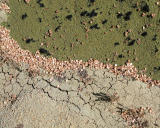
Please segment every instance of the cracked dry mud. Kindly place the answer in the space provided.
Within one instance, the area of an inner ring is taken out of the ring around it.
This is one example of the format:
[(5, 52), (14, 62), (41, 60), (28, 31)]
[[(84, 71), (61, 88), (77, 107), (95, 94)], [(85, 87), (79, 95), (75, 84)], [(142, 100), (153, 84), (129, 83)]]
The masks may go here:
[[(50, 76), (44, 75), (31, 77), (27, 71), (27, 64), (19, 67), (14, 65), (10, 63), (2, 63), (0, 67), (0, 128), (125, 128), (129, 127), (118, 112), (118, 108), (128, 108), (147, 107), (152, 109), (151, 113), (146, 113), (144, 117), (149, 123), (149, 128), (158, 128), (160, 125), (160, 89), (155, 86), (148, 88), (145, 84), (138, 81), (134, 81), (128, 78), (120, 76), (116, 76), (106, 70), (85, 69), (83, 70), (80, 69), (76, 71), (69, 70), (64, 72), (63, 77)], [(116, 94), (118, 98), (115, 97), (111, 98)]]

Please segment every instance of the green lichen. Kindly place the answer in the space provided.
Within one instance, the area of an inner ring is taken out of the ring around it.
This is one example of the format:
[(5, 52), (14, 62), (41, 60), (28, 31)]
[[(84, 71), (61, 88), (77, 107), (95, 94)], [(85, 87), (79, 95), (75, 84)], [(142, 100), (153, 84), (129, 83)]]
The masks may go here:
[[(106, 63), (109, 57), (109, 63), (121, 65), (125, 63), (129, 58), (138, 69), (148, 68), (146, 74), (154, 79), (160, 79), (160, 11), (160, 6), (156, 5), (157, 0), (84, 0), (68, 0), (70, 1), (62, 0), (31, 0), (29, 4), (27, 4), (22, 0), (9, 0), (9, 6), (11, 9), (11, 13), (8, 18), (6, 25), (11, 31), (11, 35), (20, 45), (24, 49), (28, 49), (34, 54), (36, 50), (40, 49), (45, 56), (53, 56), (60, 60), (75, 59), (81, 59), (85, 61), (90, 58), (94, 58)], [(44, 37), (49, 30), (52, 30), (52, 35)], [(127, 30), (132, 30), (128, 34), (124, 35)], [(156, 15), (152, 17), (151, 13), (155, 13)], [(146, 16), (141, 16), (144, 12)], [(46, 45), (41, 46), (42, 42)]]

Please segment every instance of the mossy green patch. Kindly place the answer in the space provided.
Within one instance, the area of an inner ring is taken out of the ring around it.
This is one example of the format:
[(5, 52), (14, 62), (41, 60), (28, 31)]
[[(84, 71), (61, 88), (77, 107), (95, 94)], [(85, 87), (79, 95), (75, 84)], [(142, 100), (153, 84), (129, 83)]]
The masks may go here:
[[(81, 59), (85, 61), (91, 58), (95, 58), (105, 63), (109, 57), (109, 63), (121, 65), (125, 63), (129, 58), (138, 69), (142, 69), (147, 68), (147, 75), (152, 77), (154, 79), (160, 79), (160, 11), (160, 6), (156, 4), (157, 0), (83, 0), (68, 0), (70, 1), (62, 0), (31, 0), (29, 4), (27, 4), (22, 0), (9, 0), (9, 6), (11, 9), (11, 13), (8, 18), (6, 25), (11, 31), (11, 35), (20, 45), (24, 49), (28, 49), (34, 53), (38, 49), (42, 54), (55, 57), (60, 60), (75, 59)], [(40, 46), (43, 42), (44, 46)]]

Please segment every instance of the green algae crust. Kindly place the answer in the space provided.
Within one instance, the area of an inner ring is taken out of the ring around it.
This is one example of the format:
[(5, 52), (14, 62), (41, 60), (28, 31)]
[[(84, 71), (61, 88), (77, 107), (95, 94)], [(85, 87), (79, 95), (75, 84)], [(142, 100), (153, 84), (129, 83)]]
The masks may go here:
[[(41, 52), (46, 56), (52, 56), (60, 60), (79, 59), (86, 61), (90, 58), (98, 59), (104, 63), (109, 63), (121, 65), (125, 63), (129, 59), (140, 70), (147, 68), (146, 74), (154, 79), (160, 80), (160, 10), (160, 6), (156, 4), (156, 0), (103, 0), (68, 0), (70, 1), (62, 0), (31, 0), (29, 4), (27, 4), (22, 0), (9, 0), (9, 5), (11, 12), (8, 17), (8, 21), (2, 24), (11, 30), (11, 35), (19, 44), (23, 49), (27, 49), (34, 53), (38, 50), (42, 49)], [(50, 29), (52, 33), (49, 37), (47, 34)], [(153, 18), (150, 14), (156, 14)], [(145, 12), (145, 16), (141, 15)], [(131, 33), (127, 31), (131, 29)], [(43, 42), (44, 46), (40, 46)]]

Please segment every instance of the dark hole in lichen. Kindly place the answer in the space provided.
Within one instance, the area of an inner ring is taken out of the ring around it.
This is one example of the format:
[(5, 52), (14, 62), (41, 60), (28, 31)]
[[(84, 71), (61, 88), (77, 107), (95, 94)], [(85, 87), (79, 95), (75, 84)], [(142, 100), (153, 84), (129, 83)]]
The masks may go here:
[(131, 11), (130, 11), (126, 13), (124, 17), (125, 22), (126, 21), (130, 20), (130, 17), (132, 13)]
[(152, 68), (154, 69), (154, 73), (155, 72), (160, 70), (160, 66)]
[(86, 11), (81, 12), (81, 14), (79, 15), (83, 16), (87, 16), (91, 18), (92, 17), (98, 16), (96, 15), (99, 14), (95, 12), (95, 9), (93, 9), (90, 13)]
[(122, 54), (118, 55), (118, 58), (124, 58), (124, 56), (125, 55)]
[(26, 44), (27, 43), (35, 42), (36, 41), (32, 38), (27, 38), (26, 40)]
[(119, 42), (115, 42), (114, 45), (114, 46), (118, 46), (120, 43)]
[(156, 33), (152, 39), (152, 41), (156, 41), (157, 39), (157, 35)]
[(39, 22), (41, 23), (42, 22), (42, 18), (38, 18)]
[(157, 53), (159, 51), (157, 47), (155, 46), (154, 52)]
[(88, 12), (87, 16), (91, 17), (89, 18), (97, 16), (98, 12), (97, 14), (94, 9), (89, 13)]
[(144, 37), (147, 36), (147, 32), (144, 32), (140, 35)]
[(42, 3), (40, 2), (43, 0), (37, 0), (37, 4), (38, 3), (40, 7), (44, 7), (46, 6)]
[(38, 4), (41, 6), (39, 7), (44, 7), (46, 6), (42, 3)]
[(102, 21), (102, 24), (108, 23), (107, 22), (106, 18), (105, 20)]
[(37, 3), (39, 3), (43, 0), (37, 0)]
[(41, 54), (46, 54), (44, 55), (50, 56), (51, 55), (46, 49), (42, 48), (40, 48), (39, 51)]
[(27, 13), (23, 14), (21, 18), (23, 19), (21, 20), (23, 20), (27, 18), (27, 14), (25, 14)]
[(90, 26), (90, 29), (99, 29), (101, 28), (97, 26), (99, 25), (97, 24)]
[(117, 16), (118, 19), (122, 17), (124, 15), (122, 13), (118, 13)]
[(147, 13), (145, 12), (149, 12), (149, 7), (146, 2), (142, 1), (141, 6), (141, 11)]
[(129, 46), (130, 46), (134, 45), (136, 40), (133, 40), (129, 42), (128, 45)]
[(87, 11), (83, 11), (83, 13), (82, 11), (80, 15), (82, 16), (86, 16), (87, 15)]
[(61, 27), (62, 26), (57, 26), (55, 30), (55, 32), (58, 32)]
[(123, 2), (126, 0), (117, 0), (115, 1)]
[(151, 15), (147, 15), (147, 18), (152, 18), (152, 16)]
[(94, 0), (88, 0), (92, 3), (94, 3), (96, 1)]
[(66, 16), (67, 19), (71, 21), (72, 17), (72, 15), (70, 15)]

